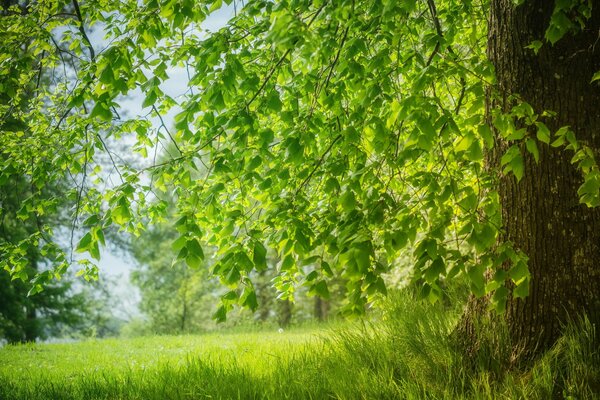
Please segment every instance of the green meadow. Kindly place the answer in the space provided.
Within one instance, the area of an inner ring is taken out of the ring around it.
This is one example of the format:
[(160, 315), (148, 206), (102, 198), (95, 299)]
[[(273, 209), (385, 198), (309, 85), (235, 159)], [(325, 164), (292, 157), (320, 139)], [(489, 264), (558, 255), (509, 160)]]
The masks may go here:
[(595, 328), (585, 321), (576, 329), (566, 328), (566, 334), (553, 349), (532, 363), (505, 373), (509, 353), (501, 332), (496, 332), (494, 339), (482, 344), (474, 363), (467, 363), (453, 345), (452, 332), (459, 311), (415, 301), (408, 294), (401, 294), (391, 301), (386, 312), (368, 321), (298, 327), (281, 332), (275, 329), (241, 329), (197, 335), (90, 340), (73, 343), (10, 345), (0, 349), (0, 399), (413, 399), (548, 399), (552, 398), (585, 399), (598, 398), (600, 377), (600, 356)]

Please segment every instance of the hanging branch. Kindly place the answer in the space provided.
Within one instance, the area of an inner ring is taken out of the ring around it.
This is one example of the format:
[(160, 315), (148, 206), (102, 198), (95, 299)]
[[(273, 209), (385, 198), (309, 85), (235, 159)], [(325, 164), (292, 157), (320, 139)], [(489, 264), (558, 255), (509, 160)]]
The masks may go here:
[(96, 57), (92, 44), (85, 30), (83, 18), (81, 13), (79, 5), (77, 0), (72, 0), (73, 6), (74, 6), (77, 18), (79, 21), (79, 30), (85, 42), (89, 52), (91, 61), (95, 63)]

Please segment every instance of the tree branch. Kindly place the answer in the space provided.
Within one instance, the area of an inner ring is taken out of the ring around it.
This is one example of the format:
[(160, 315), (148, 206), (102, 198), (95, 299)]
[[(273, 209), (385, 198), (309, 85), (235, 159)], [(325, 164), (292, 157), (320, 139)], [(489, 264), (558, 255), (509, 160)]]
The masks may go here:
[(95, 63), (96, 56), (91, 42), (84, 28), (84, 23), (82, 15), (80, 9), (79, 4), (77, 0), (72, 0), (72, 3), (75, 9), (76, 15), (79, 22), (79, 30), (85, 42), (89, 52), (91, 61)]
[[(252, 97), (246, 104), (247, 109), (255, 100), (263, 90), (275, 72), (291, 52), (293, 48), (289, 48), (282, 56), (275, 65), (268, 73), (265, 77), (261, 85)], [(311, 19), (306, 26), (310, 27), (317, 17), (321, 12), (327, 3), (328, 2), (324, 2), (320, 7), (315, 13)]]
[(329, 153), (336, 142), (342, 138), (342, 134), (340, 134), (334, 138), (327, 148), (322, 154), (320, 158), (316, 161), (312, 170), (309, 175), (305, 178), (296, 191), (295, 194), (296, 196), (310, 180), (315, 173), (322, 164), (325, 158)]

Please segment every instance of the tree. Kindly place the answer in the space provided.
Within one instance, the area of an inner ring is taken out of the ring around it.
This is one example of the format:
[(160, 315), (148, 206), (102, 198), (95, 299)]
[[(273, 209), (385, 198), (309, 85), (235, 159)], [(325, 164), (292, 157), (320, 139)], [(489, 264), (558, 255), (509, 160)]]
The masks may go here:
[(169, 228), (168, 224), (161, 224), (147, 231), (138, 239), (132, 242), (132, 253), (140, 265), (132, 274), (132, 283), (140, 288), (141, 296), (140, 308), (149, 318), (149, 327), (153, 333), (185, 333), (205, 330), (211, 320), (214, 304), (217, 298), (216, 292), (218, 282), (209, 276), (208, 266), (200, 264), (197, 269), (191, 269), (182, 262), (172, 263), (177, 256), (177, 250), (172, 249), (171, 245), (177, 234), (175, 230)]
[[(280, 261), (275, 286), (287, 297), (299, 283), (307, 283), (313, 293), (324, 295), (333, 276), (346, 282), (347, 312), (360, 312), (386, 290), (382, 274), (393, 268), (404, 250), (414, 253), (413, 274), (423, 296), (435, 301), (442, 296), (442, 281), (463, 274), (480, 301), (473, 301), (464, 326), (490, 307), (506, 316), (516, 341), (530, 349), (540, 340), (542, 350), (556, 339), (563, 317), (587, 313), (595, 322), (598, 317), (598, 273), (590, 266), (598, 260), (594, 228), (599, 200), (600, 179), (594, 155), (598, 148), (592, 136), (595, 121), (588, 109), (597, 95), (598, 56), (589, 33), (598, 29), (598, 12), (590, 2), (575, 0), (545, 4), (537, 0), (480, 2), (450, 0), (402, 1), (250, 1), (243, 5), (233, 2), (236, 14), (223, 29), (205, 34), (200, 28), (208, 15), (222, 7), (223, 1), (154, 0), (107, 5), (92, 1), (81, 5), (74, 0), (71, 18), (56, 20), (63, 12), (63, 4), (39, 4), (2, 21), (9, 38), (1, 46), (6, 55), (26, 36), (43, 52), (37, 57), (56, 69), (65, 46), (78, 57), (76, 82), (65, 78), (62, 91), (49, 86), (35, 101), (46, 106), (44, 114), (35, 106), (20, 118), (29, 122), (28, 137), (43, 145), (37, 158), (27, 157), (20, 139), (2, 137), (3, 148), (16, 172), (39, 171), (49, 183), (68, 172), (79, 177), (70, 193), (77, 201), (74, 221), (87, 217), (78, 250), (98, 259), (104, 230), (114, 225), (138, 235), (146, 222), (160, 221), (168, 209), (159, 192), (168, 192), (176, 199), (179, 257), (192, 267), (202, 264), (204, 242), (217, 249), (213, 271), (232, 290), (217, 315), (223, 317), (233, 302), (252, 308), (258, 306), (251, 275), (266, 269), (266, 248), (274, 248)], [(136, 169), (115, 157), (104, 138), (136, 137), (133, 149), (144, 158), (170, 143), (177, 149), (168, 160), (158, 162), (150, 155), (147, 168)], [(148, 118), (124, 119), (119, 111), (119, 97), (137, 88), (144, 94)], [(175, 100), (164, 93), (169, 67), (179, 65), (187, 70), (189, 91)], [(103, 51), (90, 42), (88, 26), (99, 26), (109, 39)], [(114, 171), (97, 171), (98, 152), (110, 155)], [(20, 257), (7, 245), (4, 266), (12, 271)], [(172, 129), (163, 118), (169, 110), (176, 110)], [(570, 303), (562, 312), (550, 298)], [(18, 95), (3, 108), (10, 116)], [(150, 115), (161, 121), (153, 128), (149, 122)], [(542, 184), (549, 175), (558, 182)], [(533, 307), (545, 317), (534, 317)]]
[[(0, 248), (12, 247), (11, 252), (19, 255), (22, 262), (9, 269), (0, 269), (0, 337), (10, 342), (26, 342), (59, 334), (67, 327), (82, 326), (86, 298), (83, 294), (74, 292), (71, 279), (51, 282), (39, 296), (27, 296), (38, 291), (40, 287), (35, 278), (46, 274), (45, 265), (49, 260), (54, 261), (56, 255), (52, 248), (37, 246), (44, 234), (38, 227), (44, 225), (59, 226), (68, 203), (59, 196), (65, 185), (64, 180), (54, 181), (47, 185), (31, 178), (31, 173), (13, 168), (13, 161), (4, 151), (0, 149), (0, 160), (4, 174), (0, 181)], [(27, 130), (27, 125), (20, 117), (42, 84), (47, 84), (48, 79), (30, 48), (30, 44), (25, 36), (18, 48), (14, 49), (14, 61), (7, 63), (3, 53), (3, 72), (0, 78), (0, 107), (3, 111), (0, 126), (3, 135), (22, 137)], [(0, 9), (0, 20), (27, 13), (26, 3), (4, 0)], [(34, 79), (19, 82), (19, 76), (30, 76)], [(35, 210), (34, 219), (28, 216)], [(29, 153), (30, 160), (36, 155)], [(7, 256), (0, 251), (0, 257)], [(32, 247), (29, 242), (36, 243)]]
[[(489, 93), (487, 101), (488, 118), (490, 122), (495, 108), (507, 113), (515, 104), (515, 96), (530, 105), (534, 114), (541, 115), (548, 110), (551, 114), (537, 119), (552, 131), (565, 132), (550, 145), (558, 148), (566, 140), (570, 151), (558, 151), (545, 145), (522, 158), (526, 172), (520, 180), (510, 176), (498, 176), (499, 198), (502, 211), (503, 230), (499, 240), (513, 243), (527, 255), (531, 281), (529, 296), (517, 299), (510, 296), (506, 316), (515, 347), (530, 352), (534, 349), (546, 349), (558, 339), (563, 325), (572, 318), (585, 314), (597, 325), (600, 317), (600, 275), (597, 266), (600, 256), (600, 234), (597, 228), (600, 221), (600, 209), (587, 206), (598, 205), (597, 191), (600, 184), (597, 167), (592, 162), (600, 149), (600, 137), (595, 133), (600, 125), (600, 115), (590, 110), (600, 99), (600, 89), (595, 81), (600, 70), (600, 50), (595, 48), (597, 33), (600, 29), (600, 9), (585, 1), (562, 2), (528, 1), (518, 6), (511, 1), (492, 1), (488, 38), (488, 55), (495, 68), (497, 81), (497, 93)], [(509, 152), (511, 144), (502, 133), (496, 131), (495, 145), (487, 160), (492, 171), (500, 171), (503, 164), (502, 157)], [(544, 36), (551, 44), (537, 48)], [(548, 138), (542, 137), (538, 127), (538, 139), (548, 144)], [(579, 169), (594, 169), (583, 177)]]
[[(33, 278), (43, 270), (47, 260), (53, 256), (35, 247), (21, 247), (26, 259), (25, 265), (11, 275), (8, 270), (0, 270), (0, 338), (5, 339), (9, 342), (29, 342), (37, 339), (60, 334), (64, 328), (81, 326), (85, 317), (86, 296), (73, 290), (71, 277), (50, 283), (38, 296), (27, 296), (30, 292), (35, 290), (35, 284), (30, 283), (29, 279)], [(22, 206), (21, 200), (31, 195), (30, 183), (22, 176), (16, 176), (6, 180), (0, 184), (0, 244), (9, 243), (19, 243), (36, 233), (38, 224), (45, 222), (57, 224), (60, 219), (60, 212), (46, 209), (44, 214), (26, 223), (18, 223), (26, 211)], [(58, 187), (46, 187), (43, 198), (52, 197), (60, 188)], [(15, 133), (4, 125), (4, 132)]]

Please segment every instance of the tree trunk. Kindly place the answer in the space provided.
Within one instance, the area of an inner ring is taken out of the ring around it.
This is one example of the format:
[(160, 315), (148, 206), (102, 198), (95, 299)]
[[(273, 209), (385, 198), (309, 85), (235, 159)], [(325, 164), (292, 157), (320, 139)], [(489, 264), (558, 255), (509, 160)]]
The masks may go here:
[[(505, 316), (513, 349), (528, 358), (549, 348), (560, 335), (564, 323), (585, 313), (597, 325), (600, 315), (600, 208), (590, 208), (579, 203), (578, 188), (583, 181), (581, 173), (571, 161), (573, 152), (562, 147), (554, 148), (538, 142), (540, 157), (538, 164), (524, 148), (525, 175), (519, 183), (512, 174), (498, 177), (503, 226), (500, 241), (508, 241), (528, 255), (531, 278), (529, 296), (524, 299), (509, 299)], [(592, 16), (578, 33), (568, 33), (553, 46), (545, 42), (537, 55), (525, 47), (535, 40), (543, 40), (556, 2), (544, 0), (528, 0), (516, 7), (513, 0), (491, 0), (488, 40), (488, 56), (496, 69), (498, 97), (489, 94), (487, 100), (488, 123), (492, 109), (500, 109), (507, 113), (513, 104), (508, 96), (517, 94), (539, 114), (546, 110), (557, 112), (555, 117), (542, 119), (552, 132), (563, 126), (570, 126), (579, 141), (592, 148), (599, 161), (600, 137), (600, 85), (590, 82), (594, 73), (600, 70), (600, 7), (594, 7)], [(501, 171), (500, 158), (510, 145), (497, 134), (495, 149), (488, 154), (488, 165), (492, 171)], [(465, 315), (466, 325), (471, 324), (487, 311), (482, 301), (471, 301)]]
[(321, 322), (327, 320), (329, 312), (330, 305), (329, 301), (318, 296), (315, 296), (314, 301), (314, 317), (317, 321)]
[(279, 309), (279, 326), (283, 328), (286, 328), (290, 324), (292, 316), (292, 302), (289, 300), (284, 300), (280, 302)]

